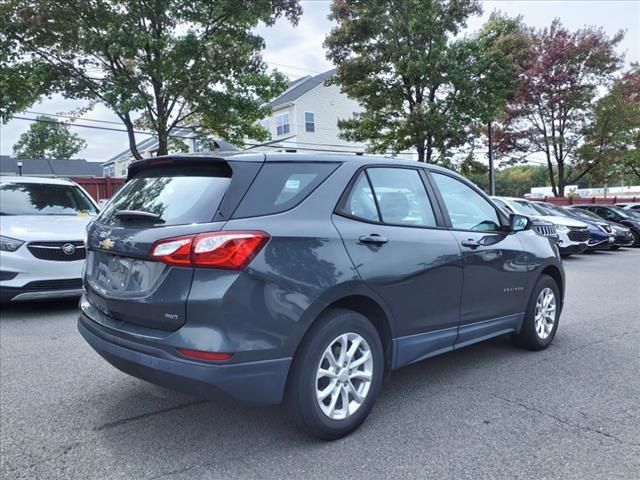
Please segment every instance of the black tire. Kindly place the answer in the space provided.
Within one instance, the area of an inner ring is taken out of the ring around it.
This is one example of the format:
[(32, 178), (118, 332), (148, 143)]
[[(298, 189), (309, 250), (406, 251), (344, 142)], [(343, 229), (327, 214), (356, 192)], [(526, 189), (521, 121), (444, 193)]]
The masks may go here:
[(634, 230), (631, 230), (634, 240), (631, 246), (636, 247), (640, 247), (640, 233), (639, 233)]
[[(311, 435), (324, 440), (333, 440), (346, 436), (361, 425), (370, 412), (379, 394), (384, 379), (384, 355), (381, 340), (376, 329), (366, 317), (354, 311), (342, 309), (332, 309), (324, 314), (316, 322), (305, 336), (294, 359), (287, 386), (287, 403), (298, 423)], [(356, 411), (346, 418), (338, 420), (330, 418), (322, 410), (316, 396), (316, 390), (318, 383), (316, 376), (324, 352), (336, 338), (345, 333), (354, 333), (362, 337), (368, 345), (373, 361), (371, 381), (367, 395)]]
[(619, 250), (620, 248), (620, 246), (618, 245), (614, 245), (610, 247), (611, 252), (612, 251)]
[[(562, 299), (560, 295), (558, 286), (553, 278), (547, 275), (541, 275), (533, 289), (529, 300), (520, 332), (512, 336), (514, 343), (523, 348), (531, 350), (541, 350), (547, 348), (552, 342), (555, 336), (559, 323), (559, 319), (562, 309)], [(549, 288), (554, 294), (556, 307), (555, 314), (555, 320), (551, 329), (546, 338), (541, 338), (536, 329), (535, 320), (537, 300), (543, 290)]]

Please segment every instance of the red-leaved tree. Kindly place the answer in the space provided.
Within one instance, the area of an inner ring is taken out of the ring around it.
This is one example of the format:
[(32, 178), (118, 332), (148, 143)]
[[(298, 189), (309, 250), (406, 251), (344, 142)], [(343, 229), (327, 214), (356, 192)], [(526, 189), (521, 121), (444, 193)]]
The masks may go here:
[(609, 85), (615, 72), (621, 67), (623, 57), (614, 50), (625, 34), (621, 31), (609, 39), (602, 30), (590, 27), (571, 32), (556, 19), (549, 28), (529, 32), (531, 39), (531, 48), (519, 66), (519, 84), (515, 97), (509, 103), (496, 139), (498, 150), (507, 157), (506, 163), (517, 163), (525, 157), (538, 152), (543, 154), (546, 159), (550, 182), (555, 196), (564, 196), (565, 185), (578, 181), (594, 167), (578, 161), (578, 150), (583, 141), (583, 136), (599, 87)]

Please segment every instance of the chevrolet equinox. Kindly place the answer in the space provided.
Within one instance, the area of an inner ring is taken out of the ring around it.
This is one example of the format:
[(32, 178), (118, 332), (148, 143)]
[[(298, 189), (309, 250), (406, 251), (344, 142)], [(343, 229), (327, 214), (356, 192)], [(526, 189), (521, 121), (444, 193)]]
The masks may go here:
[(394, 369), (507, 333), (521, 347), (538, 351), (551, 344), (558, 326), (564, 291), (564, 274), (556, 242), (531, 228), (528, 217), (504, 214), (480, 189), (449, 170), (415, 162), (363, 156), (275, 153), (157, 157), (131, 164), (127, 182), (89, 227), (79, 332), (96, 351), (119, 370), (150, 382), (207, 397), (219, 391), (248, 404), (275, 404), (286, 400), (299, 423), (311, 434), (324, 439), (336, 439), (356, 429), (371, 411), (387, 374)]

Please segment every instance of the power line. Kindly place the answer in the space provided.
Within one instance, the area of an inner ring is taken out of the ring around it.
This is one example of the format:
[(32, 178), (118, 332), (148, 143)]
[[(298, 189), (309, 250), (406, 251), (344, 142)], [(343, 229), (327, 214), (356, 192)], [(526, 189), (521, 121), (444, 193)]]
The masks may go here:
[[(65, 124), (74, 127), (78, 127), (91, 129), (111, 131), (117, 132), (128, 133), (128, 130), (119, 129), (107, 127), (79, 124), (70, 122)], [(53, 124), (58, 124), (57, 120), (49, 120), (34, 118), (30, 118), (18, 116), (11, 117), (14, 119)], [(148, 135), (152, 136), (156, 136), (157, 134), (153, 132), (149, 132), (138, 130), (131, 131), (136, 134)], [(169, 134), (168, 136), (172, 138), (177, 138), (192, 139), (193, 137), (184, 136)]]
[[(301, 142), (297, 141), (291, 145), (283, 145), (282, 143), (288, 140), (275, 140), (281, 143), (246, 143), (247, 146), (256, 147), (275, 148), (308, 151), (342, 153), (352, 154), (364, 152), (363, 146), (306, 142)], [(79, 123), (69, 122), (65, 124), (74, 127), (117, 132), (124, 133), (128, 133), (127, 129), (119, 129), (108, 127), (78, 124)], [(57, 124), (57, 121), (43, 119), (14, 116), (14, 119), (53, 124)], [(169, 138), (178, 138), (192, 140), (204, 135), (189, 136), (169, 134)], [(381, 152), (382, 155), (414, 155), (414, 152)], [(133, 130), (133, 133), (142, 135), (157, 136), (157, 133), (138, 130)], [(81, 119), (83, 120), (92, 121), (100, 123), (119, 124), (118, 122), (90, 119)], [(526, 159), (525, 162), (535, 163), (546, 166), (546, 162), (537, 160)], [(57, 116), (63, 118), (72, 118), (74, 117), (56, 114), (51, 114), (51, 116)], [(312, 147), (335, 147), (330, 149)], [(31, 114), (39, 114), (41, 113), (28, 111)], [(350, 148), (354, 150), (346, 150)]]
[(49, 117), (65, 118), (75, 120), (87, 121), (91, 122), (109, 124), (118, 125), (122, 125), (122, 122), (95, 119), (79, 117), (65, 114), (57, 114), (40, 112), (30, 111), (25, 111), (25, 113), (34, 115), (51, 116)]

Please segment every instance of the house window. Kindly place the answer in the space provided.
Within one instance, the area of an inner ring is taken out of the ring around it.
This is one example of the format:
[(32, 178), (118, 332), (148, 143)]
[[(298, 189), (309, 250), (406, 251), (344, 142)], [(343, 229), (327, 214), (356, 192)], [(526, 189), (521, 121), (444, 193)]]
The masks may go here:
[(304, 112), (305, 127), (305, 131), (308, 132), (315, 132), (315, 113), (313, 112)]
[(283, 135), (289, 133), (290, 129), (289, 122), (289, 115), (288, 113), (284, 113), (277, 116), (277, 135)]
[(269, 132), (270, 132), (270, 122), (269, 118), (268, 118), (261, 120), (260, 124), (262, 127), (263, 128)]

